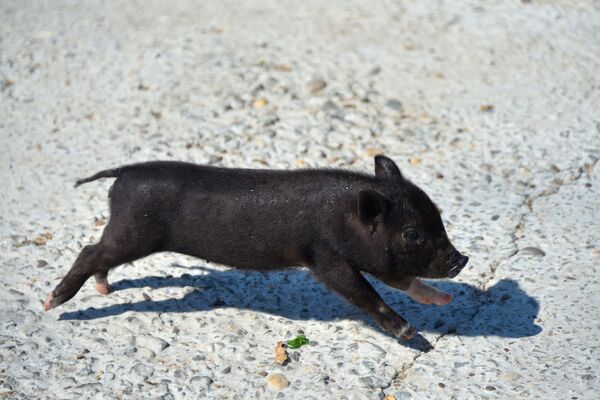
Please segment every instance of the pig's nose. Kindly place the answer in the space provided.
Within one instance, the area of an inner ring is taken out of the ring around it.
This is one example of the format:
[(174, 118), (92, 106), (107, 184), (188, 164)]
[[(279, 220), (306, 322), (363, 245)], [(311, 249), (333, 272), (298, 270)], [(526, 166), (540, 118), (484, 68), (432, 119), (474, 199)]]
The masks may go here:
[(457, 276), (467, 263), (469, 259), (468, 257), (461, 254), (457, 251), (455, 251), (450, 258), (449, 267), (447, 271), (447, 275), (449, 278), (453, 278)]

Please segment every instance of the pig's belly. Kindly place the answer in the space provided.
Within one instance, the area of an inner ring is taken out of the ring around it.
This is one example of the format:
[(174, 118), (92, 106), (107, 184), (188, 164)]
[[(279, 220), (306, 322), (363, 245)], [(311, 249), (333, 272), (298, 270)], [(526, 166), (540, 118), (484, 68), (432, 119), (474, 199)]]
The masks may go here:
[(266, 270), (303, 265), (304, 261), (302, 255), (302, 240), (289, 232), (284, 232), (274, 227), (252, 230), (256, 227), (255, 223), (243, 226), (232, 224), (222, 224), (211, 220), (212, 225), (192, 226), (188, 223), (184, 229), (178, 229), (171, 237), (170, 244), (166, 250), (177, 252), (228, 266), (245, 269)]
[(177, 217), (168, 220), (168, 250), (191, 255), (205, 260), (239, 268), (262, 269), (271, 269), (303, 264), (302, 255), (314, 228), (314, 221), (310, 221), (305, 210), (310, 207), (298, 200), (292, 201), (289, 192), (284, 198), (269, 194), (251, 196), (217, 195), (206, 193), (189, 193), (183, 197)]
[[(211, 262), (241, 269), (264, 270), (270, 270), (295, 266), (302, 266), (303, 262), (300, 259), (287, 256), (285, 252), (282, 253), (270, 251), (262, 251), (255, 249), (240, 249), (238, 248), (234, 250), (227, 246), (218, 249), (206, 248), (180, 248), (171, 250), (177, 252), (195, 257)], [(291, 251), (288, 253), (295, 253)]]

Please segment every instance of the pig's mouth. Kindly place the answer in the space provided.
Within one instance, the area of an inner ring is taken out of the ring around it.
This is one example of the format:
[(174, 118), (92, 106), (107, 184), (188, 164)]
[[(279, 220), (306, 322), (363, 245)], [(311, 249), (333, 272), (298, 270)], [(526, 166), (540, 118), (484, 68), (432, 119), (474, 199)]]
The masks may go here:
[(457, 276), (462, 270), (468, 262), (469, 258), (455, 250), (452, 254), (447, 263), (446, 276), (451, 279)]
[(425, 273), (421, 276), (424, 278), (439, 279), (451, 279), (456, 277), (464, 268), (468, 262), (469, 258), (454, 250), (448, 258), (435, 260), (425, 269)]

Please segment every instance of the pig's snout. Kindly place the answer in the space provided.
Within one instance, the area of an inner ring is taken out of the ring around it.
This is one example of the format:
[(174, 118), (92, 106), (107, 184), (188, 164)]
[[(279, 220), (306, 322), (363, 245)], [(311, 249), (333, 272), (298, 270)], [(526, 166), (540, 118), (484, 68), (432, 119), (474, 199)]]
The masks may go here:
[(468, 257), (455, 250), (454, 251), (447, 263), (448, 268), (446, 273), (449, 278), (453, 278), (457, 276), (465, 266), (469, 259)]

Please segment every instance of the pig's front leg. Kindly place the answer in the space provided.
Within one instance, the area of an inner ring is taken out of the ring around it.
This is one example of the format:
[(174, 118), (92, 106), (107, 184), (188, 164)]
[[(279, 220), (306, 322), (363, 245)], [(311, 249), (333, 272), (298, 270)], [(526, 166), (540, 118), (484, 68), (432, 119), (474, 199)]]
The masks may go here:
[(342, 296), (351, 303), (368, 313), (379, 326), (384, 330), (401, 339), (410, 339), (415, 335), (416, 331), (409, 323), (389, 307), (364, 277), (357, 271), (345, 264), (341, 264), (335, 263), (335, 264), (320, 268), (314, 271), (317, 276), (330, 288)]
[(433, 304), (441, 306), (448, 304), (452, 300), (452, 296), (449, 294), (441, 291), (424, 283), (416, 277), (410, 285), (406, 292), (411, 298), (420, 303), (425, 304)]

